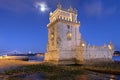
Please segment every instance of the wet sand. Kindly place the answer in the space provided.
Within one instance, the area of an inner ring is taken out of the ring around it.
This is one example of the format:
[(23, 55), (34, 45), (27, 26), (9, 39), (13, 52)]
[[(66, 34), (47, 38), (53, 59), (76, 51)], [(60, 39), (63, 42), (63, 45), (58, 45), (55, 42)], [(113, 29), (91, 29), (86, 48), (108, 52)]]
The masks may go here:
[(2, 73), (6, 70), (12, 69), (17, 67), (24, 66), (37, 64), (41, 64), (43, 62), (30, 62), (26, 61), (14, 60), (0, 60), (0, 80), (7, 80), (5, 79), (9, 76), (5, 75), (2, 75)]
[(0, 60), (0, 73), (1, 73), (5, 70), (6, 70), (17, 67), (22, 66), (30, 65), (37, 64), (41, 64), (41, 62), (30, 62), (26, 61), (14, 60)]

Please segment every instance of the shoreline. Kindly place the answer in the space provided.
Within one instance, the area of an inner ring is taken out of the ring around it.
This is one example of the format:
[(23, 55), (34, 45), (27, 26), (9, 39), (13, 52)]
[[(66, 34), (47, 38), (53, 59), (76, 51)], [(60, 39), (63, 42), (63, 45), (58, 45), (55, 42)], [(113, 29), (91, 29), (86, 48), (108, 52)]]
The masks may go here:
[[(18, 67), (22, 67), (31, 65), (35, 65), (44, 64), (44, 62), (32, 62), (17, 60), (3, 60), (5, 61), (1, 60), (0, 61), (0, 74), (2, 69), (3, 72), (4, 70), (15, 69)], [(80, 66), (81, 68), (87, 70), (95, 72), (103, 73), (107, 74), (111, 74), (120, 75), (120, 68), (116, 70), (112, 68), (108, 68), (107, 70), (106, 65), (103, 69), (103, 67), (97, 67), (99, 66), (95, 67), (94, 65), (90, 66), (92, 65), (88, 66)], [(2, 65), (2, 63), (3, 63), (3, 64)], [(59, 64), (59, 66), (60, 66), (60, 65)], [(79, 66), (79, 65), (78, 64), (78, 66)]]
[(12, 69), (22, 66), (32, 65), (37, 64), (41, 64), (43, 62), (31, 62), (19, 60), (0, 60), (0, 73), (4, 72), (6, 70)]
[(104, 74), (109, 74), (116, 75), (120, 75), (120, 71), (116, 70), (109, 70), (99, 69), (87, 68), (82, 68), (89, 71), (91, 71), (96, 72)]
[[(87, 77), (89, 76), (85, 76), (88, 74), (89, 75), (100, 76), (101, 74), (103, 75), (120, 75), (120, 71), (119, 67), (118, 69), (115, 69), (111, 66), (107, 66), (102, 63), (101, 65), (99, 62), (99, 65), (95, 64), (91, 65), (83, 65), (79, 66), (81, 65), (76, 66), (72, 65), (66, 66), (68, 65), (64, 66), (66, 65), (56, 65), (47, 63), (35, 62), (18, 61), (8, 61), (5, 63), (9, 62), (13, 62), (11, 63), (13, 68), (13, 69), (10, 68), (4, 71), (4, 73), (0, 73), (0, 78), (0, 80), (3, 80), (1, 79), (2, 77), (6, 78), (10, 78), (9, 79), (6, 80), (8, 80), (11, 78), (15, 79), (14, 78), (16, 79), (14, 80), (17, 80), (16, 77), (20, 78), (20, 76), (36, 76), (40, 75), (39, 79), (40, 77), (42, 79), (46, 78), (49, 79), (50, 77), (50, 80), (54, 80), (55, 77), (55, 79), (58, 78), (66, 78), (71, 80), (71, 79), (77, 75), (79, 76), (82, 75), (86, 75), (84, 76), (88, 78), (91, 76)], [(91, 73), (95, 73), (96, 74), (91, 74)], [(15, 64), (12, 63), (16, 62), (15, 63)], [(109, 64), (110, 63), (106, 64), (109, 65)], [(108, 77), (112, 78), (110, 76)], [(99, 76), (98, 80), (100, 78)], [(113, 79), (115, 78), (114, 76)], [(15, 65), (16, 64), (18, 65)], [(114, 65), (115, 67), (115, 64)], [(100, 65), (102, 66), (99, 66)]]

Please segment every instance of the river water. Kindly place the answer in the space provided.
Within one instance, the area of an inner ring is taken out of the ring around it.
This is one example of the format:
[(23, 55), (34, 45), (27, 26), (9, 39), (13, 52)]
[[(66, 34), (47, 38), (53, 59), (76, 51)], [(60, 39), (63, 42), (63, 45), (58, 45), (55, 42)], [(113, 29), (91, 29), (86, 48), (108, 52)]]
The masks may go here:
[[(120, 75), (104, 74), (98, 73), (97, 72), (87, 71), (87, 73), (75, 76), (74, 75), (74, 80), (120, 80)], [(45, 80), (42, 78), (42, 74), (40, 73), (36, 73), (32, 74), (26, 74), (14, 77), (16, 78), (16, 80), (20, 79), (18, 80)], [(5, 78), (7, 77), (0, 77), (0, 80), (7, 80)], [(60, 78), (60, 80), (61, 80), (61, 79)]]

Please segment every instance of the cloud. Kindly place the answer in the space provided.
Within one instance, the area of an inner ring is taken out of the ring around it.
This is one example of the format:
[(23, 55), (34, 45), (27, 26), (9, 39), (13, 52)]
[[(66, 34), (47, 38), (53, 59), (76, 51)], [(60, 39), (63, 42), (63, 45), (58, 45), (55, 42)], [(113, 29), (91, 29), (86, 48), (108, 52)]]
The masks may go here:
[(29, 12), (34, 10), (33, 4), (34, 2), (34, 0), (0, 0), (0, 9), (8, 10), (14, 12), (23, 12), (21, 13), (25, 12)]
[(39, 10), (40, 11), (48, 11), (49, 10), (48, 6), (45, 2), (51, 3), (51, 1), (43, 0), (0, 0), (0, 9), (1, 9), (13, 12), (19, 13), (23, 13), (36, 12)]
[[(59, 2), (56, 0), (0, 0), (0, 9), (7, 10), (12, 12), (23, 13), (35, 12), (39, 10), (44, 10), (44, 9), (48, 10), (49, 9), (47, 5), (47, 4), (53, 8), (55, 7), (55, 5)], [(116, 3), (112, 4), (113, 2), (113, 0), (108, 0), (110, 1), (106, 0), (75, 0), (78, 1), (74, 3), (78, 3), (82, 4), (79, 6), (81, 7), (81, 5), (82, 5), (83, 12), (88, 15), (91, 16), (96, 16), (107, 15), (111, 15), (115, 13), (118, 7), (116, 7)], [(60, 0), (61, 3), (63, 3), (63, 6), (68, 5), (72, 5), (73, 0), (68, 0), (70, 1), (66, 0)], [(47, 2), (47, 3), (48, 4), (44, 3), (45, 5), (44, 7), (46, 8), (40, 8), (42, 7), (41, 4), (42, 3), (44, 2), (42, 1)], [(106, 7), (107, 4), (110, 4), (107, 2), (109, 2), (112, 1), (109, 6)], [(64, 4), (65, 3), (67, 4)]]
[(91, 2), (86, 1), (84, 2), (82, 7), (84, 12), (86, 13), (84, 14), (87, 14), (89, 16), (98, 16), (99, 17), (105, 15), (110, 15), (114, 14), (117, 10), (117, 6), (115, 4), (111, 5), (107, 5), (107, 3), (106, 5), (107, 1), (99, 0), (91, 0)]
[(100, 16), (102, 13), (102, 8), (103, 10), (101, 1), (99, 2), (95, 2), (89, 3), (85, 3), (83, 6), (85, 13), (87, 13), (89, 15), (93, 15)]
[(104, 10), (104, 14), (108, 15), (112, 15), (112, 14), (116, 13), (117, 9), (117, 7), (115, 6), (111, 6), (113, 7), (110, 7)]

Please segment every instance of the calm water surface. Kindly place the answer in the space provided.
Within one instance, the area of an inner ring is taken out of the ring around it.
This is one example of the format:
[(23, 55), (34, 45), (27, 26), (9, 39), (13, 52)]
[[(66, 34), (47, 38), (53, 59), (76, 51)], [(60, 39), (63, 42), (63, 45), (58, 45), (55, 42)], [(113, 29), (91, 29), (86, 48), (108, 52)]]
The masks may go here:
[[(42, 56), (30, 56), (29, 58), (30, 60), (28, 61), (43, 61), (44, 59), (44, 57)], [(115, 61), (120, 61), (120, 56), (114, 56), (111, 58)]]

